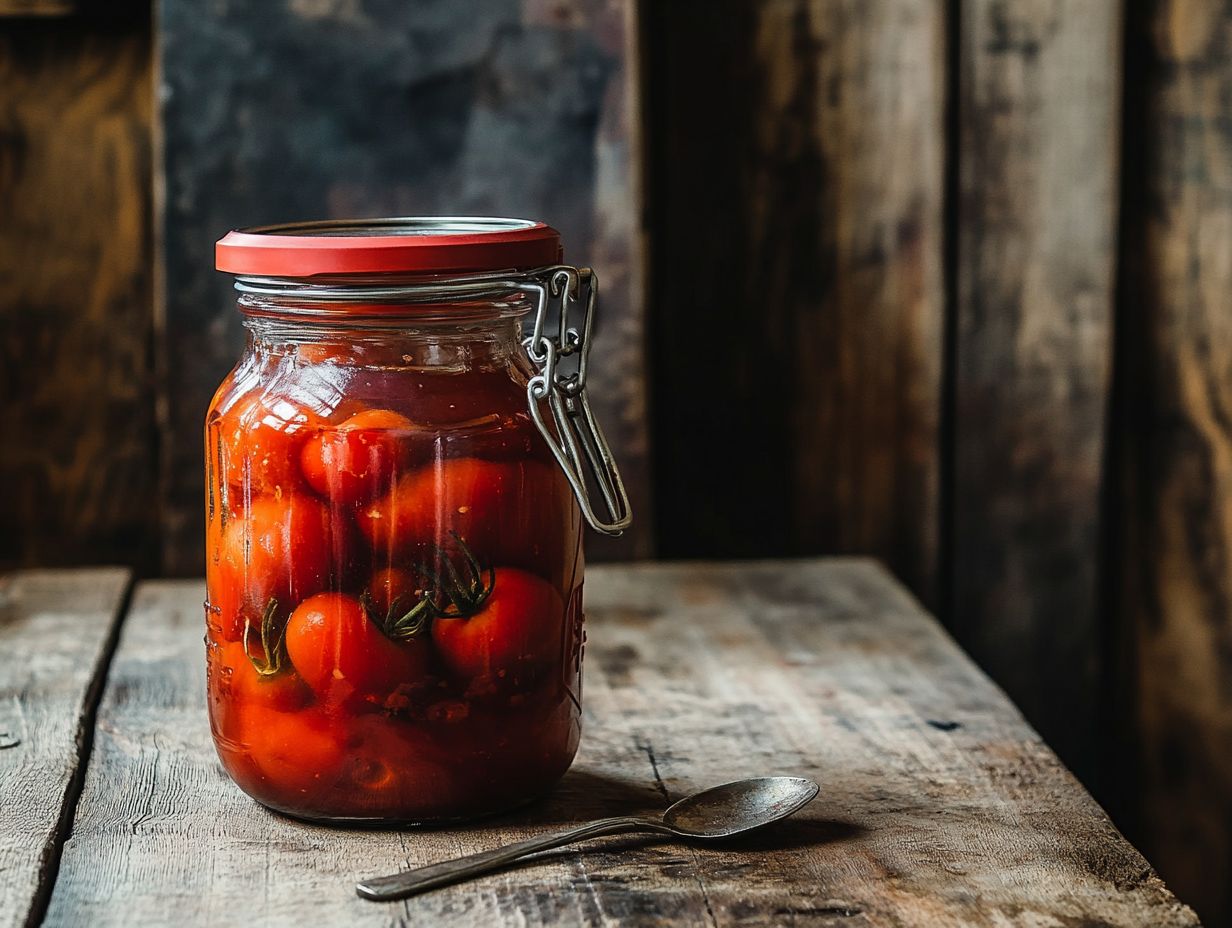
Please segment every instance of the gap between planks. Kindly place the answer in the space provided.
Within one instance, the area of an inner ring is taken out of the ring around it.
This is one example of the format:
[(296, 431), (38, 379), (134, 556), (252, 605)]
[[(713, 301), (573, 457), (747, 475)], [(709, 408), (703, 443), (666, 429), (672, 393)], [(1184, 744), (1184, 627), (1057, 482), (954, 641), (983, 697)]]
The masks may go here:
[[(62, 746), (71, 748), (63, 758), (37, 756), (43, 741), (25, 730), (11, 734), (27, 742), (18, 741), (5, 751), (25, 751), (35, 763), (49, 764), (61, 760), (65, 766), (59, 808), (42, 844), (25, 905), (18, 898), (0, 914), (0, 924), (34, 928), (44, 920), (59, 871), (65, 844), (70, 836), (78, 802), (81, 796), (94, 740), (95, 724), (110, 665), (118, 644), (120, 630), (135, 585), (130, 571), (124, 568), (93, 568), (89, 569), (46, 571), (15, 571), (0, 577), (0, 610), (0, 642), (9, 645), (4, 632), (9, 625), (40, 624), (39, 617), (51, 613), (72, 613), (82, 595), (97, 595), (100, 601), (80, 610), (82, 623), (106, 615), (107, 629), (90, 654), (91, 642), (76, 629), (72, 643), (57, 641), (55, 635), (43, 636), (44, 629), (35, 627), (28, 644), (37, 649), (76, 644), (91, 668), (78, 700), (66, 694), (62, 706), (58, 706), (53, 684), (42, 691), (34, 668), (36, 655), (22, 650), (20, 640), (12, 651), (4, 647), (11, 668), (25, 668), (18, 695), (14, 696), (19, 721), (24, 719), (23, 701), (45, 695), (51, 711), (74, 709), (76, 716), (71, 745), (51, 744), (52, 750)], [(0, 672), (0, 693), (10, 686), (18, 690), (16, 671)], [(50, 724), (38, 732), (54, 742), (55, 729)], [(39, 827), (39, 809), (30, 809), (34, 828)], [(0, 877), (22, 879), (14, 867)], [(15, 895), (23, 890), (16, 884), (8, 889)], [(15, 801), (13, 790), (4, 798)], [(4, 769), (0, 767), (0, 782), (4, 781)], [(0, 879), (0, 892), (6, 888)]]

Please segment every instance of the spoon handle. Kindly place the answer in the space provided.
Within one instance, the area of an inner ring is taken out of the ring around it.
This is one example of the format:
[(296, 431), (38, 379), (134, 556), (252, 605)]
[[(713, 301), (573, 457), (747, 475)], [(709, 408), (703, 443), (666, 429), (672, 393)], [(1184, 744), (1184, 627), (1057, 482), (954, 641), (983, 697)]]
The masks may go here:
[(589, 838), (631, 831), (650, 831), (671, 833), (664, 825), (650, 820), (632, 817), (617, 817), (597, 820), (565, 831), (536, 837), (495, 849), (411, 870), (365, 880), (357, 884), (356, 891), (361, 897), (377, 901), (398, 899), (497, 870), (530, 854), (559, 847)]

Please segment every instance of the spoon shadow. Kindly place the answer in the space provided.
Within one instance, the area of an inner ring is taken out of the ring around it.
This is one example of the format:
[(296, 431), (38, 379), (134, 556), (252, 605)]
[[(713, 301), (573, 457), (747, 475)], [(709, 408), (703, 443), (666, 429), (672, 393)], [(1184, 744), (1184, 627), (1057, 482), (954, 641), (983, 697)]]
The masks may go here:
[[(574, 826), (442, 862), (363, 880), (356, 885), (357, 894), (368, 900), (383, 901), (407, 897), (500, 870), (505, 871), (533, 862), (581, 858), (574, 849), (560, 850), (585, 839), (620, 835), (620, 840), (597, 845), (590, 851), (605, 863), (618, 852), (660, 844), (727, 844), (729, 858), (712, 864), (723, 869), (748, 870), (767, 858), (767, 851), (804, 847), (852, 838), (863, 830), (851, 823), (802, 817), (787, 821), (818, 795), (818, 785), (809, 778), (774, 776), (734, 781), (698, 791), (672, 805), (660, 820), (659, 815), (634, 818), (610, 815), (579, 824), (575, 821), (583, 812), (576, 800), (568, 804), (569, 794), (580, 787), (588, 799), (605, 803), (606, 812), (613, 811), (613, 792), (621, 792), (631, 805), (643, 806), (646, 790), (640, 785), (607, 777), (597, 780), (578, 774), (566, 788), (555, 791), (555, 804), (566, 803)], [(673, 859), (659, 858), (658, 863), (676, 867), (689, 865), (689, 858), (676, 854)], [(533, 813), (540, 826), (548, 815), (542, 806)], [(650, 832), (650, 836), (626, 834), (629, 830)], [(761, 852), (731, 855), (730, 850)], [(694, 857), (693, 867), (698, 868), (701, 859)]]
[(744, 852), (763, 852), (795, 850), (855, 840), (869, 833), (868, 827), (842, 820), (799, 817), (786, 819), (750, 833), (725, 840), (689, 842), (698, 846), (712, 845), (728, 850)]
[[(597, 839), (581, 844), (544, 851), (526, 856), (501, 868), (501, 872), (510, 872), (548, 863), (561, 862), (580, 856), (599, 862), (600, 866), (617, 864), (627, 853), (661, 847), (687, 847), (705, 852), (733, 854), (742, 856), (803, 849), (855, 840), (867, 833), (869, 829), (847, 821), (819, 819), (786, 819), (749, 833), (729, 838), (692, 840), (668, 835), (644, 834), (623, 835)], [(676, 861), (661, 864), (669, 868), (681, 862)], [(643, 860), (642, 865), (654, 865), (653, 861)]]

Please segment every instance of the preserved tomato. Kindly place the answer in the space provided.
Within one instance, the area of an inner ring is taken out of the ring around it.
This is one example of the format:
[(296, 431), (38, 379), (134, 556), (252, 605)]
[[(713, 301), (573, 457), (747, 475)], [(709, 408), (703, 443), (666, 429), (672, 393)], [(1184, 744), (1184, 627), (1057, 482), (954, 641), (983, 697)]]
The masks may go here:
[(324, 498), (347, 504), (355, 504), (383, 491), (404, 460), (407, 450), (400, 445), (393, 433), (414, 430), (411, 421), (398, 413), (383, 409), (373, 409), (359, 412), (340, 423), (336, 429), (318, 429), (305, 443), (301, 456), (303, 475), (313, 489)]
[[(559, 241), (548, 227), (516, 221), (450, 220), (444, 224), (505, 222), (489, 236), (463, 231), (392, 233), (380, 225), (364, 232), (234, 233), (219, 243), (219, 268), (237, 272), (248, 342), (245, 354), (214, 397), (206, 421), (208, 702), (218, 755), (238, 786), (270, 808), (308, 819), (402, 824), (467, 818), (511, 807), (546, 791), (569, 767), (580, 737), (584, 495), (546, 401), (533, 391), (537, 368), (522, 340), (522, 317), (537, 307), (524, 286), (468, 284), (458, 254), (495, 268), (548, 266), (557, 260)], [(468, 289), (465, 301), (440, 297), (442, 273)]]

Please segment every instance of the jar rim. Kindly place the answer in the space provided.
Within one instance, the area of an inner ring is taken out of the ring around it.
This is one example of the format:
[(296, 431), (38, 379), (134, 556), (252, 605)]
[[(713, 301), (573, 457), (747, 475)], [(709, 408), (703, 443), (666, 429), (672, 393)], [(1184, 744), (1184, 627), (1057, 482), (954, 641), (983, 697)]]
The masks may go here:
[(311, 279), (237, 276), (234, 286), (238, 294), (237, 308), (246, 316), (282, 317), (290, 321), (326, 320), (351, 321), (461, 322), (526, 316), (534, 306), (543, 286), (536, 271), (502, 274), (444, 275), (354, 275)]
[(496, 217), (390, 217), (384, 218), (320, 220), (253, 227), (231, 231), (215, 244), (216, 269), (247, 277), (302, 279), (326, 276), (389, 274), (422, 274), (437, 275), (527, 271), (561, 262), (563, 255), (559, 232), (541, 221)]

